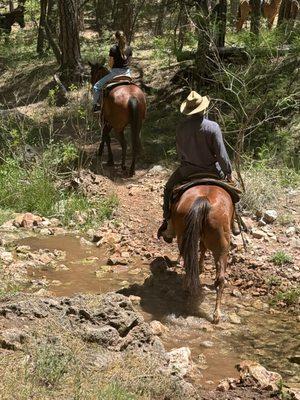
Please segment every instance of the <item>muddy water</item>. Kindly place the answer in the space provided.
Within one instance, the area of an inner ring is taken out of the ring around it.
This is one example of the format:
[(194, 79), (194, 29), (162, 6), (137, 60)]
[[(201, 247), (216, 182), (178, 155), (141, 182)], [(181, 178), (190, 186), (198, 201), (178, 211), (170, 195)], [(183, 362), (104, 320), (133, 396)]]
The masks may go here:
[[(19, 244), (28, 244), (33, 252), (42, 249), (66, 251), (66, 258), (53, 267), (31, 269), (28, 273), (33, 280), (44, 278), (48, 283), (47, 289), (57, 296), (68, 296), (78, 293), (103, 293), (114, 290), (119, 290), (126, 295), (137, 295), (141, 297), (140, 310), (147, 321), (158, 319), (170, 329), (162, 338), (167, 349), (178, 347), (187, 346), (191, 349), (193, 359), (199, 367), (203, 376), (202, 383), (204, 387), (214, 386), (223, 378), (237, 376), (235, 365), (243, 359), (255, 359), (268, 368), (281, 373), (284, 379), (293, 386), (300, 386), (300, 366), (289, 361), (289, 357), (300, 353), (300, 326), (295, 317), (282, 313), (271, 315), (266, 311), (258, 310), (252, 298), (238, 299), (231, 296), (225, 296), (223, 310), (225, 317), (235, 314), (240, 317), (241, 323), (222, 322), (217, 327), (208, 322), (212, 314), (215, 300), (215, 293), (204, 280), (203, 291), (204, 295), (200, 305), (200, 312), (195, 312), (190, 304), (185, 303), (182, 287), (182, 278), (181, 271), (169, 271), (161, 268), (162, 260), (145, 265), (134, 259), (130, 267), (122, 266), (106, 267), (106, 263), (108, 256), (105, 249), (80, 244), (79, 238), (70, 236), (43, 238), (30, 238), (21, 240)], [(60, 264), (65, 265), (63, 270)]]

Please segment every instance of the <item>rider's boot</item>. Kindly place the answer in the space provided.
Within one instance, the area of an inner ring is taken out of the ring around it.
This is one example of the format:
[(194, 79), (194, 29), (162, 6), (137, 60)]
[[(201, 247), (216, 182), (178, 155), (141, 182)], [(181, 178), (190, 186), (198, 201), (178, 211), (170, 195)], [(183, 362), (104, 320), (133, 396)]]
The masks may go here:
[(157, 235), (158, 239), (161, 237), (163, 237), (164, 241), (168, 243), (172, 243), (173, 239), (175, 236), (174, 230), (172, 224), (170, 220), (164, 219), (164, 220), (162, 224), (158, 230)]
[(241, 232), (240, 227), (236, 219), (234, 219), (232, 223), (232, 234), (235, 236), (239, 235)]

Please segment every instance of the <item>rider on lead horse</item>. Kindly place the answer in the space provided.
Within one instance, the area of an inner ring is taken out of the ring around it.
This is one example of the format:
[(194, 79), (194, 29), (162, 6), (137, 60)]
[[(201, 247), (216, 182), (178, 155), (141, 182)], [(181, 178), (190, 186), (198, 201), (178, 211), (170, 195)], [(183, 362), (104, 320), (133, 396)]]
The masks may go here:
[[(164, 220), (157, 234), (159, 239), (162, 235), (165, 241), (170, 242), (173, 236), (172, 229), (169, 223), (170, 215), (170, 208), (169, 203), (174, 186), (186, 180), (193, 175), (200, 174), (203, 176), (214, 177), (214, 179), (224, 179), (232, 183), (232, 168), (224, 143), (221, 130), (218, 124), (204, 117), (204, 112), (208, 108), (210, 101), (207, 95), (203, 97), (193, 90), (181, 105), (180, 110), (182, 114), (187, 115), (187, 118), (178, 126), (176, 134), (176, 143), (177, 151), (181, 164), (173, 173), (170, 177), (165, 186), (164, 192), (163, 215)], [(241, 233), (235, 221), (233, 225), (233, 234)]]
[(97, 113), (101, 111), (101, 106), (102, 98), (101, 94), (103, 86), (117, 76), (131, 76), (131, 72), (129, 67), (131, 62), (132, 54), (132, 48), (126, 44), (126, 39), (125, 35), (122, 31), (118, 31), (115, 33), (115, 37), (118, 43), (111, 47), (109, 54), (109, 66), (111, 69), (110, 73), (106, 75), (102, 78), (94, 85), (93, 108), (94, 113)]

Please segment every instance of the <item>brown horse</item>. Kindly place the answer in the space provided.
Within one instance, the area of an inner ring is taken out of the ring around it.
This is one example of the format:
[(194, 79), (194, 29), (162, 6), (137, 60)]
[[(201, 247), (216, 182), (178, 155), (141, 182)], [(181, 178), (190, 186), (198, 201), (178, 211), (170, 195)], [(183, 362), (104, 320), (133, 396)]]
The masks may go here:
[[(279, 12), (280, 5), (282, 0), (271, 0), (270, 2), (264, 1), (261, 7), (262, 16), (267, 19), (268, 23), (268, 28), (271, 29), (273, 25), (275, 19)], [(238, 16), (236, 27), (237, 33), (241, 30), (244, 24), (252, 12), (252, 7), (249, 0), (241, 0), (239, 5)]]
[(19, 7), (12, 11), (8, 13), (2, 14), (0, 14), (0, 33), (2, 32), (8, 34), (12, 33), (11, 32), (11, 28), (13, 24), (18, 23), (22, 29), (23, 28), (25, 27), (24, 12), (25, 10), (23, 6), (19, 6)]
[[(177, 239), (179, 250), (183, 260), (186, 274), (185, 281), (185, 287), (191, 297), (196, 299), (200, 294), (200, 282), (199, 275), (203, 269), (203, 265), (206, 249), (211, 250), (215, 261), (216, 271), (215, 287), (217, 291), (217, 295), (213, 321), (214, 323), (218, 323), (220, 318), (221, 312), (220, 313), (221, 300), (225, 282), (225, 274), (230, 246), (231, 230), (231, 226), (234, 215), (234, 206), (230, 195), (221, 187), (207, 185), (191, 187), (181, 196), (177, 203), (174, 203), (171, 208), (171, 220)], [(200, 249), (200, 262), (199, 259), (199, 247)]]
[[(146, 100), (143, 91), (136, 85), (132, 83), (131, 84), (121, 85), (115, 87), (109, 91), (108, 95), (104, 97), (102, 108), (102, 116), (104, 123), (102, 137), (99, 149), (99, 156), (102, 157), (105, 143), (107, 144), (108, 152), (108, 165), (114, 164), (110, 141), (110, 132), (112, 128), (115, 132), (122, 147), (122, 159), (121, 166), (123, 170), (126, 170), (126, 157), (127, 145), (124, 133), (125, 128), (129, 123), (131, 126), (132, 160), (129, 173), (130, 176), (134, 176), (136, 159), (141, 146), (140, 141), (140, 135), (143, 121), (146, 114)], [(109, 72), (102, 64), (97, 63), (95, 64), (89, 63), (91, 70), (91, 84), (93, 85)]]

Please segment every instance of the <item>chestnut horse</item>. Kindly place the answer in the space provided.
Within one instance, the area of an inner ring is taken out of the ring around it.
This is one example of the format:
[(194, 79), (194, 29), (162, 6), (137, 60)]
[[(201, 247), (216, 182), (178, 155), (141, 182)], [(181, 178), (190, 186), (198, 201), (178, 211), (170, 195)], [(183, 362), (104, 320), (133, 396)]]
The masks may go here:
[[(225, 274), (230, 246), (231, 232), (231, 226), (234, 215), (234, 206), (230, 195), (223, 188), (216, 186), (204, 185), (200, 185), (191, 188), (184, 192), (178, 201), (171, 206), (171, 220), (177, 239), (179, 250), (183, 260), (186, 274), (185, 279), (185, 288), (191, 297), (196, 298), (200, 296), (200, 282), (199, 275), (202, 271), (206, 249), (211, 250), (213, 255), (216, 268), (216, 272), (215, 287), (217, 291), (217, 296), (213, 319), (213, 323), (218, 323), (220, 319), (221, 311), (220, 313), (221, 300), (225, 282)], [(200, 250), (200, 261), (199, 258), (199, 248)]]
[[(137, 85), (132, 83), (124, 85), (119, 85), (111, 89), (106, 97), (103, 97), (102, 116), (104, 122), (102, 136), (99, 149), (99, 156), (102, 157), (105, 143), (107, 144), (108, 152), (108, 165), (114, 164), (110, 141), (110, 130), (114, 130), (121, 145), (122, 149), (122, 159), (121, 166), (123, 170), (126, 170), (126, 157), (127, 145), (124, 133), (125, 128), (129, 123), (131, 127), (132, 160), (129, 173), (130, 176), (134, 176), (136, 159), (141, 146), (140, 138), (142, 123), (145, 118), (146, 112), (146, 101), (144, 93)], [(95, 64), (89, 63), (91, 70), (91, 84), (93, 85), (110, 71), (101, 64), (97, 63)]]
[(22, 29), (23, 28), (25, 27), (24, 12), (25, 10), (23, 6), (19, 6), (14, 10), (8, 13), (2, 14), (0, 14), (0, 33), (2, 32), (8, 34), (12, 33), (11, 32), (11, 28), (13, 24), (18, 23)]

